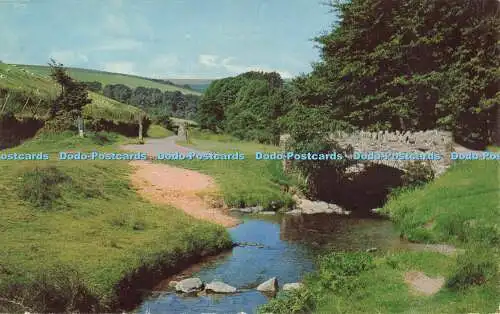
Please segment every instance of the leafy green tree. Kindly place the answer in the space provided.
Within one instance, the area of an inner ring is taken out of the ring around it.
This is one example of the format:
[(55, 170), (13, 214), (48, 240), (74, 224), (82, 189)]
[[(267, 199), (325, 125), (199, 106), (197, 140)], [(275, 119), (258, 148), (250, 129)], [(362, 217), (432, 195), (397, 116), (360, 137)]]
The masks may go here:
[(329, 106), (334, 118), (345, 120), (356, 126), (373, 130), (393, 129), (414, 130), (442, 128), (454, 131), (456, 136), (466, 142), (476, 142), (484, 144), (492, 141), (493, 131), (497, 126), (495, 117), (500, 99), (498, 46), (500, 1), (492, 0), (354, 0), (350, 1), (339, 1), (332, 5), (340, 17), (339, 21), (330, 32), (316, 38), (321, 50), (321, 61), (315, 64), (313, 72), (296, 80), (297, 98), (307, 106)]
[(51, 72), (51, 76), (60, 86), (60, 92), (57, 98), (53, 101), (50, 112), (51, 118), (60, 117), (65, 119), (68, 118), (73, 121), (82, 115), (82, 110), (85, 105), (91, 103), (91, 99), (88, 96), (88, 92), (85, 84), (74, 80), (68, 75), (66, 70), (62, 64), (56, 62), (52, 58), (49, 64)]

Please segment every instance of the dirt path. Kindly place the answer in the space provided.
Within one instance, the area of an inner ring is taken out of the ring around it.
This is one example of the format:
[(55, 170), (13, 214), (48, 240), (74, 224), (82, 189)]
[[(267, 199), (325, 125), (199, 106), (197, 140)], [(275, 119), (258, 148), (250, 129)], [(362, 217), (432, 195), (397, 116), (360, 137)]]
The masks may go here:
[(445, 284), (445, 278), (441, 276), (435, 278), (431, 278), (425, 275), (424, 273), (416, 271), (412, 271), (410, 272), (406, 272), (404, 276), (405, 277), (405, 281), (409, 286), (414, 293), (418, 294), (422, 294), (428, 296), (436, 294)]
[[(162, 164), (155, 164), (148, 161), (134, 161), (130, 164), (136, 169), (130, 178), (133, 185), (143, 197), (157, 204), (168, 204), (180, 209), (192, 216), (197, 218), (219, 224), (225, 227), (233, 227), (241, 222), (234, 217), (225, 214), (219, 207), (211, 196), (217, 191), (217, 187), (213, 179), (206, 175), (190, 170)], [(129, 151), (136, 151), (145, 152), (149, 155), (154, 156), (161, 152), (186, 152), (195, 150), (188, 149), (175, 144), (176, 137), (170, 137), (165, 139), (157, 139), (148, 141), (143, 145), (126, 145), (122, 148)]]

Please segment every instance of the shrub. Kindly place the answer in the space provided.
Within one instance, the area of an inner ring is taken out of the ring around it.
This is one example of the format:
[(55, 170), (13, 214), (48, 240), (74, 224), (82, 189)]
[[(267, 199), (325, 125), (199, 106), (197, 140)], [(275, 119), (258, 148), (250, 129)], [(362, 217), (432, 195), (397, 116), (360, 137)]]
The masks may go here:
[(462, 290), (474, 285), (480, 285), (498, 275), (498, 266), (492, 252), (486, 249), (480, 248), (477, 248), (468, 250), (457, 258), (457, 264), (455, 269), (450, 277), (447, 281), (447, 287), (456, 290)]
[(72, 118), (68, 115), (66, 114), (62, 114), (50, 119), (45, 122), (44, 126), (40, 129), (40, 133), (48, 133), (50, 134), (64, 132), (64, 131), (71, 130), (76, 131), (77, 129)]
[(294, 314), (311, 313), (314, 305), (314, 296), (309, 290), (304, 288), (289, 291), (285, 291), (279, 294), (279, 298), (271, 299), (270, 302), (260, 307), (258, 310), (261, 313), (286, 314)]
[(174, 125), (171, 119), (168, 115), (159, 115), (157, 116), (156, 116), (152, 119), (153, 123), (164, 127), (166, 129), (174, 131)]
[(70, 180), (71, 178), (53, 166), (38, 167), (38, 166), (33, 169), (25, 170), (21, 175), (21, 183), (19, 189), (20, 198), (31, 203), (36, 207), (44, 208), (48, 209), (52, 207), (53, 202), (61, 196), (60, 184)]
[(405, 173), (402, 177), (403, 183), (406, 186), (417, 186), (422, 185), (433, 180), (435, 175), (434, 176), (434, 171), (431, 166), (429, 161), (414, 160), (414, 161), (409, 162), (404, 166)]

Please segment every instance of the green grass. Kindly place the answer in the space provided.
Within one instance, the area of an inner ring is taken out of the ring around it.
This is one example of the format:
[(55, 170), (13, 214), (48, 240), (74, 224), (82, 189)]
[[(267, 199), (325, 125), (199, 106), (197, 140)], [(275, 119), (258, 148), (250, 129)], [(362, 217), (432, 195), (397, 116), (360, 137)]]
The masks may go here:
[[(349, 284), (333, 286), (340, 272), (331, 265), (320, 265), (319, 270), (304, 280), (307, 286), (303, 290), (291, 293), (285, 293), (262, 308), (262, 312), (285, 313), (300, 313), (304, 312), (329, 313), (493, 313), (499, 308), (500, 276), (498, 272), (500, 268), (499, 234), (500, 201), (499, 194), (500, 164), (495, 161), (465, 161), (457, 163), (440, 178), (420, 188), (400, 191), (394, 194), (392, 198), (384, 207), (382, 212), (390, 216), (399, 228), (402, 236), (414, 241), (448, 243), (465, 248), (465, 253), (449, 256), (432, 252), (399, 251), (383, 253), (374, 258), (374, 268), (363, 272), (358, 272), (349, 278)], [(431, 277), (444, 276), (448, 283), (434, 296), (423, 296), (412, 293), (403, 278), (406, 271), (420, 271)], [(351, 253), (343, 253), (349, 260)], [(359, 264), (352, 262), (352, 267)]]
[[(8, 302), (1, 302), (2, 298), (21, 302), (40, 311), (62, 312), (71, 310), (90, 311), (90, 305), (102, 312), (116, 309), (121, 287), (122, 292), (143, 288), (147, 278), (161, 277), (173, 267), (204, 251), (213, 252), (230, 245), (230, 239), (225, 229), (193, 218), (174, 208), (154, 205), (143, 200), (129, 184), (128, 174), (132, 171), (126, 162), (118, 161), (1, 161), (0, 166), (0, 211), (2, 218), (0, 222), (0, 297), (0, 313), (24, 310)], [(121, 140), (120, 136), (107, 134), (91, 135), (83, 139), (64, 133), (31, 140), (19, 147), (5, 152), (49, 152), (55, 160), (55, 153), (61, 150), (86, 151), (118, 151), (113, 145)], [(73, 306), (69, 305), (71, 298), (75, 298)], [(109, 142), (101, 146), (96, 143)], [(122, 301), (128, 297), (122, 295)]]
[[(36, 114), (41, 117), (45, 116), (48, 110), (47, 103), (44, 102), (45, 107), (41, 106), (37, 107), (38, 99), (49, 101), (55, 99), (60, 89), (51, 79), (36, 72), (32, 72), (29, 67), (25, 70), (19, 66), (14, 66), (0, 63), (0, 89), (5, 89), (12, 93), (25, 96), (16, 98), (10, 97), (4, 111), (11, 111), (20, 116), (24, 116), (32, 114), (31, 110), (33, 107), (37, 108)], [(93, 101), (83, 109), (86, 116), (98, 119), (104, 119), (116, 122), (134, 123), (136, 120), (136, 114), (144, 112), (140, 109), (133, 106), (124, 104), (96, 93), (89, 92), (89, 96)], [(30, 105), (24, 107), (25, 101), (29, 94), (32, 99)], [(0, 103), (3, 107), (6, 98), (0, 98)]]
[[(150, 88), (157, 88), (163, 91), (179, 91), (185, 94), (201, 95), (201, 93), (191, 90), (176, 86), (164, 84), (152, 81), (146, 78), (138, 76), (100, 71), (96, 70), (75, 68), (68, 68), (69, 74), (75, 79), (81, 81), (96, 81), (101, 82), (103, 86), (110, 84), (122, 84), (132, 88), (141, 87), (139, 86)], [(50, 70), (48, 66), (36, 65), (16, 65), (17, 67), (22, 68), (39, 75), (46, 76), (50, 75)]]
[(274, 201), (281, 206), (287, 206), (291, 204), (291, 195), (282, 191), (282, 185), (292, 185), (292, 181), (283, 173), (280, 161), (271, 161), (255, 160), (255, 151), (273, 151), (280, 150), (276, 147), (248, 142), (242, 142), (228, 136), (203, 133), (194, 130), (191, 134), (191, 143), (179, 142), (182, 146), (190, 146), (198, 150), (222, 153), (242, 152), (245, 156), (245, 160), (196, 160), (162, 161), (178, 166), (199, 171), (214, 177), (220, 188), (221, 195), (227, 205), (237, 207), (261, 205), (269, 208)]
[(159, 125), (156, 125), (154, 124), (149, 127), (147, 136), (150, 138), (162, 138), (174, 135), (175, 134), (171, 131)]
[(466, 161), (454, 164), (443, 177), (419, 189), (404, 192), (390, 200), (383, 209), (400, 228), (403, 235), (411, 240), (430, 242), (450, 242), (458, 245), (471, 242), (476, 243), (480, 242), (489, 245), (500, 245), (500, 208), (499, 189), (500, 185), (499, 170), (499, 162), (480, 160), (478, 161)]

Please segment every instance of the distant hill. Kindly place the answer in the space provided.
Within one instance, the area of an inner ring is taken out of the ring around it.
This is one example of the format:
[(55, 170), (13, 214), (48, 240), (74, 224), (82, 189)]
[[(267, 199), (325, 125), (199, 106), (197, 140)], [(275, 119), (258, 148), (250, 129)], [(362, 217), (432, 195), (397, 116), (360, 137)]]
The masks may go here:
[(211, 82), (215, 80), (216, 79), (167, 79), (165, 80), (171, 82), (174, 84), (180, 86), (188, 86), (192, 89), (202, 93), (207, 89)]
[[(4, 64), (0, 62), (0, 102), (2, 105), (2, 111), (10, 111), (20, 116), (37, 116), (42, 118), (46, 116), (48, 110), (47, 106), (49, 101), (55, 98), (59, 92), (59, 86), (46, 76), (38, 72), (32, 71), (30, 67)], [(96, 93), (89, 92), (89, 96), (93, 102), (84, 108), (84, 113), (88, 116), (95, 118), (100, 118), (120, 122), (130, 122), (135, 120), (136, 114), (144, 111), (139, 108), (130, 105), (124, 104)]]
[[(201, 93), (194, 89), (190, 89), (175, 85), (176, 83), (172, 82), (172, 80), (161, 80), (126, 74), (108, 72), (97, 70), (77, 68), (67, 68), (70, 75), (76, 80), (89, 82), (96, 81), (100, 82), (104, 85), (113, 84), (122, 84), (131, 88), (135, 88), (140, 86), (150, 88), (157, 88), (163, 91), (179, 91), (184, 94), (189, 94), (200, 95)], [(48, 66), (40, 65), (28, 65), (16, 64), (15, 67), (24, 69), (30, 72), (48, 77), (50, 70)]]

